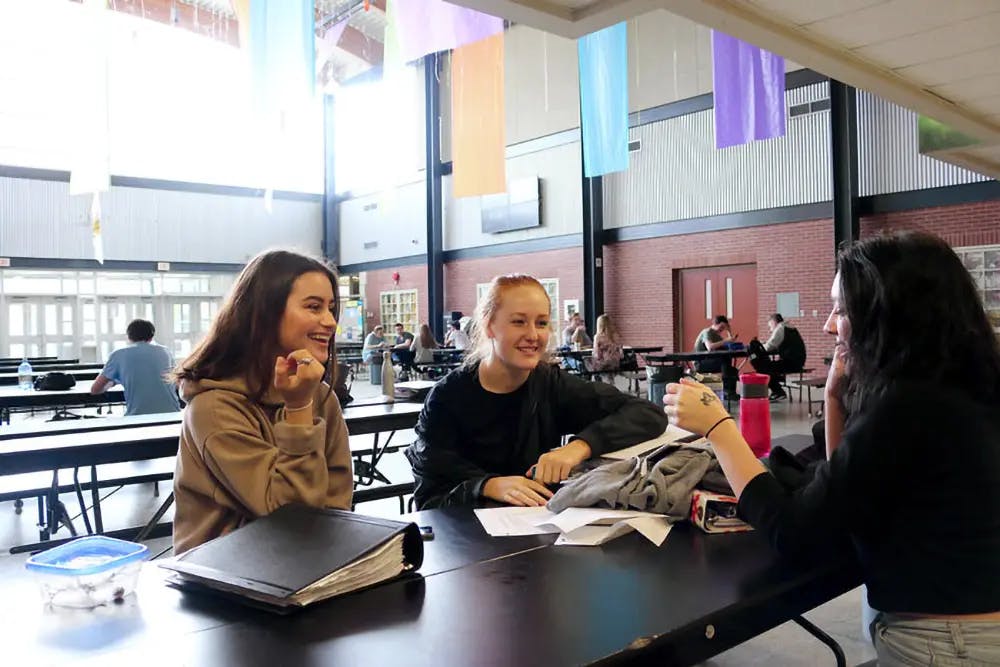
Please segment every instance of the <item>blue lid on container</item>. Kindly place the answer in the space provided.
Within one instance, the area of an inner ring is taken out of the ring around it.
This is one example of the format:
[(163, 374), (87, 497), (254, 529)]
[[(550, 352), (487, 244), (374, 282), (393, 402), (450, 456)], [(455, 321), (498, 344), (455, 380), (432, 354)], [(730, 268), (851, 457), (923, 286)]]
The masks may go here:
[(75, 576), (96, 574), (115, 569), (130, 563), (145, 560), (148, 556), (148, 548), (144, 545), (99, 535), (80, 538), (32, 556), (24, 563), (27, 569), (48, 574)]

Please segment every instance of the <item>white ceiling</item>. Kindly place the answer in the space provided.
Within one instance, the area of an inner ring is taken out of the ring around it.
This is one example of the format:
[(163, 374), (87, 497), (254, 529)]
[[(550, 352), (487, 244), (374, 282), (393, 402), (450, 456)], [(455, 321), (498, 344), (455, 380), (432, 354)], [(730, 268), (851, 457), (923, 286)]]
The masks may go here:
[(981, 142), (975, 149), (951, 152), (945, 159), (995, 177), (1000, 177), (1000, 0), (448, 0), (566, 37), (574, 38), (655, 9), (663, 9), (773, 51), (810, 68), (948, 124)]

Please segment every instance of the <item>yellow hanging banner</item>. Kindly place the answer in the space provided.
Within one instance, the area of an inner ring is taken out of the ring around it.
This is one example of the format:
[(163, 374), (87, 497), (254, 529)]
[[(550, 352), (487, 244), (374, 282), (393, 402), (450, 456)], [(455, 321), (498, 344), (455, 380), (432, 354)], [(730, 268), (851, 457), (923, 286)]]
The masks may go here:
[(500, 32), (488, 38), (459, 47), (452, 52), (452, 124), (453, 194), (456, 198), (469, 196), (501, 193), (506, 191), (505, 160), (504, 41), (504, 33)]

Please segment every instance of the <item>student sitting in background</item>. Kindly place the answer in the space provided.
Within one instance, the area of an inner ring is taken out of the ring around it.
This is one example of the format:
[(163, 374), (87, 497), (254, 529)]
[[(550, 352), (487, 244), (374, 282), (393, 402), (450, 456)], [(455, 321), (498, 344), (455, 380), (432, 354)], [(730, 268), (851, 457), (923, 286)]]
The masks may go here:
[(820, 464), (808, 485), (789, 493), (757, 460), (729, 415), (710, 391), (694, 382), (668, 385), (665, 404), (672, 423), (708, 437), (739, 502), (739, 512), (779, 550), (793, 557), (857, 563), (867, 584), (869, 605), (879, 610), (871, 627), (879, 665), (1000, 664), (1000, 409), (1000, 349), (972, 278), (956, 254), (940, 239), (923, 233), (865, 239), (841, 250), (832, 289), (833, 309), (823, 328), (837, 339), (825, 389), (826, 444), (829, 460)]
[[(786, 399), (786, 393), (781, 384), (781, 375), (800, 371), (804, 366), (806, 358), (806, 351), (804, 343), (798, 330), (785, 323), (783, 317), (779, 312), (769, 316), (768, 325), (771, 335), (763, 345), (755, 338), (750, 341), (749, 348), (750, 359), (756, 371), (770, 376), (769, 384), (771, 401), (776, 401)], [(775, 360), (770, 357), (770, 353), (779, 353), (779, 358)]]
[(295, 503), (350, 510), (353, 485), (352, 467), (346, 424), (330, 385), (335, 371), (334, 336), (338, 304), (337, 279), (332, 270), (318, 260), (288, 251), (271, 251), (257, 256), (244, 268), (215, 319), (210, 333), (175, 371), (187, 406), (182, 426), (175, 479), (174, 549), (177, 554), (231, 531), (286, 504)]
[[(651, 439), (663, 433), (668, 422), (660, 410), (650, 402), (621, 393), (613, 387), (576, 378), (545, 362), (550, 329), (550, 301), (543, 287), (535, 278), (523, 274), (496, 277), (476, 310), (475, 342), (462, 367), (449, 374), (430, 391), (416, 427), (417, 440), (406, 452), (416, 479), (415, 497), (418, 509), (456, 505), (471, 505), (487, 499), (518, 506), (542, 506), (553, 493), (545, 486), (566, 479), (574, 466), (593, 456)], [(568, 444), (559, 446), (564, 434), (575, 434)]]
[(445, 338), (445, 347), (452, 347), (457, 350), (467, 350), (471, 345), (470, 338), (466, 333), (462, 331), (460, 322), (456, 321), (452, 321)]
[(363, 345), (362, 356), (362, 361), (367, 364), (373, 363), (373, 358), (378, 357), (377, 363), (381, 363), (382, 351), (388, 346), (383, 335), (384, 330), (381, 324), (374, 326), (372, 331), (366, 337)]
[(601, 314), (597, 320), (590, 366), (592, 371), (613, 370), (619, 370), (624, 353), (617, 329), (609, 315)]
[(126, 404), (126, 416), (178, 411), (180, 408), (175, 386), (165, 378), (173, 367), (173, 359), (167, 348), (152, 342), (155, 332), (153, 324), (147, 320), (137, 319), (129, 323), (126, 330), (130, 345), (112, 352), (101, 372), (94, 381), (91, 388), (91, 394), (101, 394), (116, 383), (123, 385)]
[(428, 324), (425, 323), (420, 325), (419, 331), (418, 335), (413, 338), (410, 348), (413, 353), (415, 363), (433, 363), (434, 359), (433, 350), (439, 347), (432, 333)]

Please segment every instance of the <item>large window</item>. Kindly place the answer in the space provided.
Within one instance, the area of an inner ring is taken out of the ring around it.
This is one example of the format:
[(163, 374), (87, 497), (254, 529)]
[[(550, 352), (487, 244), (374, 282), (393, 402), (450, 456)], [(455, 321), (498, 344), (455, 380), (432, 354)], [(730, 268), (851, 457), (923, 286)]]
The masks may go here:
[(164, 345), (178, 358), (186, 356), (207, 332), (220, 304), (234, 277), (230, 274), (197, 274), (125, 272), (85, 272), (0, 270), (0, 320), (8, 324), (0, 329), (0, 356), (57, 356), (61, 358), (79, 358), (85, 361), (105, 361), (113, 350), (127, 345), (126, 326), (133, 319), (140, 318), (152, 321), (156, 329), (155, 340)]
[(1000, 245), (957, 248), (955, 249), (973, 278), (980, 293), (987, 314), (996, 332), (1000, 335)]
[[(248, 53), (219, 41), (159, 22), (106, 9), (104, 15), (107, 38), (99, 43), (107, 49), (107, 102), (111, 174), (309, 192), (323, 192), (322, 104), (320, 96), (287, 114), (281, 136), (262, 132), (255, 116)], [(84, 69), (95, 46), (92, 36), (82, 29), (85, 6), (65, 0), (3, 0), (0, 7), (0, 164), (64, 170), (70, 170), (87, 134), (77, 130), (82, 113), (92, 109), (86, 98), (94, 93), (80, 85), (93, 70)]]
[(404, 290), (386, 291), (380, 293), (380, 312), (385, 336), (390, 340), (394, 339), (395, 332), (393, 328), (396, 323), (403, 323), (404, 330), (415, 334), (419, 329), (417, 302), (417, 290)]

